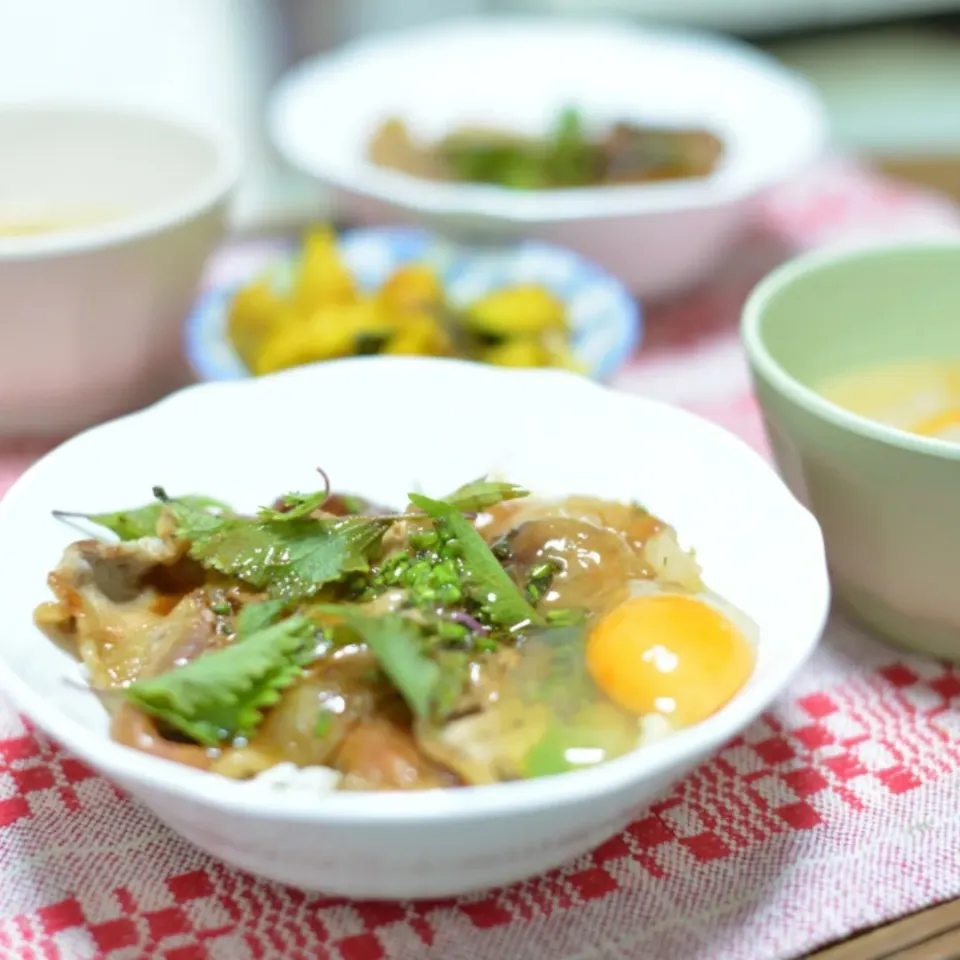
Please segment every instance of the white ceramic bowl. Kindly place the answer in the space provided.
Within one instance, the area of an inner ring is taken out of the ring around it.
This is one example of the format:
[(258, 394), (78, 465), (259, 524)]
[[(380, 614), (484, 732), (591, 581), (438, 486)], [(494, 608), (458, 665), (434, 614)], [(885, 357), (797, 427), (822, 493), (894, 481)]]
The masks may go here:
[[(813, 649), (826, 620), (829, 591), (820, 529), (761, 458), (731, 434), (682, 410), (612, 392), (574, 375), (552, 371), (510, 371), (449, 360), (362, 358), (305, 367), (272, 377), (194, 386), (141, 413), (98, 427), (67, 442), (30, 469), (0, 503), (0, 579), (5, 589), (0, 611), (0, 676), (20, 708), (51, 736), (139, 799), (174, 830), (229, 863), (304, 888), (363, 898), (435, 897), (507, 883), (551, 868), (595, 846), (627, 824), (644, 805), (720, 747), (769, 705)], [(413, 793), (273, 794), (261, 784), (239, 784), (130, 750), (109, 740), (105, 714), (95, 696), (64, 681), (79, 674), (75, 662), (33, 628), (32, 608), (47, 597), (46, 575), (77, 532), (49, 514), (55, 508), (97, 512), (145, 501), (155, 483), (180, 491), (207, 491), (249, 509), (269, 501), (279, 491), (310, 486), (319, 462), (338, 486), (396, 504), (412, 488), (440, 495), (466, 478), (494, 471), (546, 494), (581, 492), (639, 500), (677, 525), (682, 540), (695, 545), (709, 584), (756, 619), (760, 633), (757, 669), (744, 690), (708, 721), (623, 758), (579, 773), (497, 786)], [(348, 403), (350, 416), (325, 417), (321, 433), (302, 427), (295, 411), (328, 409)], [(438, 443), (395, 426), (400, 421), (432, 424)]]
[[(705, 277), (748, 218), (750, 199), (800, 170), (822, 151), (827, 133), (823, 109), (810, 86), (768, 57), (744, 45), (707, 34), (630, 26), (615, 22), (495, 17), (452, 21), (365, 39), (296, 67), (278, 86), (268, 113), (274, 143), (293, 165), (336, 189), (345, 216), (362, 224), (406, 217), (457, 234), (503, 239), (519, 235), (547, 240), (570, 248), (610, 270), (641, 296), (657, 297), (673, 293)], [(432, 183), (374, 166), (366, 157), (370, 136), (384, 119), (400, 115), (417, 134), (433, 139), (464, 123), (481, 122), (539, 135), (560, 108), (572, 104), (597, 123), (624, 118), (714, 128), (727, 147), (720, 167), (708, 178), (650, 185), (520, 192), (484, 185)]]
[[(236, 179), (237, 166), (230, 152), (207, 134), (175, 121), (114, 108), (13, 106), (0, 108), (0, 425), (0, 437), (13, 434), (64, 434), (153, 400), (186, 381), (180, 353), (180, 326), (193, 298), (204, 263), (224, 231), (228, 197)], [(66, 229), (33, 234), (5, 235), (10, 225), (36, 221), (69, 224)]]

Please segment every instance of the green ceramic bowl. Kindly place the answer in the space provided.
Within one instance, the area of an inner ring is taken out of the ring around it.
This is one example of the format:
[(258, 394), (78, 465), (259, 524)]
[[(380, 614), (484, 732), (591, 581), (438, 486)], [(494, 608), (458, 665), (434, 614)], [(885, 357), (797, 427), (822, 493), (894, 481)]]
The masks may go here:
[(742, 333), (768, 435), (781, 472), (796, 496), (812, 511), (822, 525), (836, 599), (856, 619), (905, 647), (960, 660), (960, 444), (915, 436), (846, 411), (820, 397), (813, 389), (832, 377), (871, 366), (909, 360), (960, 359), (960, 238), (818, 253), (794, 260), (770, 274), (752, 293), (744, 309)]

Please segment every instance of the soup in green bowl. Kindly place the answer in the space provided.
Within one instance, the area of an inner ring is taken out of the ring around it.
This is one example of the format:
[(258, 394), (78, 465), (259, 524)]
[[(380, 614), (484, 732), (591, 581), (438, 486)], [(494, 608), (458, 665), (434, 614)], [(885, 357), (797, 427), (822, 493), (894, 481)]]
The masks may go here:
[(758, 285), (745, 305), (742, 332), (757, 395), (777, 464), (795, 495), (813, 511), (823, 530), (836, 598), (856, 619), (904, 646), (960, 660), (960, 594), (955, 587), (960, 559), (960, 416), (960, 238), (821, 252), (800, 258), (776, 270)]

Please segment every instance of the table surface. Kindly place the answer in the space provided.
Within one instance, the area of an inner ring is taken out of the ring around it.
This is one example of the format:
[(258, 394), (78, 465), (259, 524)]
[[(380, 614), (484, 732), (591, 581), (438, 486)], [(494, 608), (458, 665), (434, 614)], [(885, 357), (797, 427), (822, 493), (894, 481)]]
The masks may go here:
[(808, 956), (807, 960), (957, 960), (960, 956), (960, 899), (947, 902), (852, 938)]
[[(945, 665), (904, 657), (837, 621), (807, 668), (778, 704), (727, 750), (681, 784), (625, 837), (543, 878), (460, 905), (385, 905), (378, 910), (301, 895), (251, 878), (204, 858), (23, 722), (0, 700), (0, 814), (0, 902), (0, 958), (86, 960), (141, 958), (341, 957), (351, 960), (446, 960), (452, 954), (472, 960), (542, 960), (545, 937), (566, 960), (659, 960), (663, 957), (709, 960), (780, 960), (960, 894), (960, 827), (955, 815), (960, 777), (960, 673)], [(768, 200), (761, 230), (705, 289), (649, 313), (645, 349), (617, 379), (617, 386), (658, 397), (712, 418), (761, 450), (766, 447), (737, 336), (736, 317), (746, 289), (789, 251), (845, 240), (960, 228), (960, 213), (938, 199), (914, 196), (842, 164), (815, 172)], [(810, 960), (949, 960), (960, 958), (960, 902), (953, 901), (807, 955)], [(27, 444), (0, 457), (0, 490), (42, 450)], [(264, 918), (309, 943), (294, 953), (276, 951), (265, 938)], [(236, 247), (218, 273), (242, 275), (259, 255), (256, 243), (245, 253)], [(942, 756), (929, 748), (931, 733), (958, 748)]]

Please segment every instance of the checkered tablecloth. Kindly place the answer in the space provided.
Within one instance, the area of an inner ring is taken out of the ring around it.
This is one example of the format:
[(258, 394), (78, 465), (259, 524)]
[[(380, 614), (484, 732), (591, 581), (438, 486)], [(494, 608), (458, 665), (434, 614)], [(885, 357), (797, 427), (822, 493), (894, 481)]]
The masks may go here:
[[(169, 960), (660, 960), (768, 960), (797, 957), (829, 941), (960, 893), (960, 676), (954, 668), (897, 654), (835, 618), (818, 653), (775, 708), (618, 836), (573, 864), (510, 888), (447, 902), (357, 904), (305, 894), (224, 867), (180, 840), (132, 801), (49, 741), (0, 699), (0, 958), (165, 958)], [(765, 449), (737, 335), (737, 316), (746, 292), (765, 271), (792, 251), (826, 243), (955, 230), (960, 223), (951, 206), (839, 162), (826, 165), (767, 199), (758, 209), (756, 230), (713, 282), (678, 303), (650, 312), (644, 349), (619, 379), (618, 387), (674, 401), (715, 420)], [(225, 250), (213, 267), (217, 277), (240, 275), (264, 250), (255, 244)], [(42, 450), (27, 443), (0, 454), (0, 490)]]

